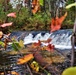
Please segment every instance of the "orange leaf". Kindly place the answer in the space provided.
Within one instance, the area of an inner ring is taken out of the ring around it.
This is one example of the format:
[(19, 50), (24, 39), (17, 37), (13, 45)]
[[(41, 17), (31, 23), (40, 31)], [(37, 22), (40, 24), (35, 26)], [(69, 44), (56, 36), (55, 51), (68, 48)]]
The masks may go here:
[(51, 32), (58, 30), (61, 28), (61, 25), (67, 15), (67, 11), (63, 16), (59, 18), (57, 17), (52, 19), (51, 24)]
[(34, 58), (33, 54), (29, 54), (27, 55), (26, 55), (23, 57), (19, 59), (18, 60), (17, 64), (22, 64), (26, 63), (32, 59)]
[(32, 13), (34, 14), (38, 11), (40, 7), (39, 0), (33, 0), (32, 4), (33, 6)]
[(14, 75), (19, 75), (17, 72), (13, 71), (11, 71), (11, 74)]
[(3, 34), (2, 30), (1, 32), (0, 30), (0, 38), (2, 38)]
[(54, 45), (50, 44), (47, 46), (46, 45), (46, 50), (51, 51), (55, 50), (54, 49)]
[(33, 45), (32, 46), (35, 48), (40, 46), (41, 45), (41, 41), (39, 39), (37, 44), (36, 42), (31, 44)]
[[(15, 71), (11, 71), (11, 74), (14, 75), (20, 75)], [(4, 72), (1, 72), (0, 75), (5, 75)], [(9, 72), (8, 71), (8, 73), (9, 73)]]

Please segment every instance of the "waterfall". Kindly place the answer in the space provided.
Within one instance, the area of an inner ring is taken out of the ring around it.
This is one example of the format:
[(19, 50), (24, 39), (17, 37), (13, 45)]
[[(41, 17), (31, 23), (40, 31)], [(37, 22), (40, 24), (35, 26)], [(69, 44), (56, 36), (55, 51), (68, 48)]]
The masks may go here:
[[(10, 36), (11, 37), (16, 36), (18, 41), (19, 39), (20, 41), (20, 39), (24, 41), (24, 45), (30, 44), (36, 42), (38, 42), (38, 40), (42, 40), (40, 41), (45, 40), (46, 40), (50, 38), (53, 40), (49, 43), (53, 45), (54, 45), (56, 49), (64, 50), (65, 49), (71, 49), (72, 48), (71, 43), (72, 30), (70, 29), (66, 29), (64, 30), (59, 30), (55, 32), (51, 33), (48, 32), (50, 31), (28, 31), (30, 32), (26, 31), (22, 32), (21, 31), (17, 32), (12, 32)], [(42, 42), (42, 47), (44, 45), (48, 45), (48, 43), (46, 43)]]
[(51, 35), (50, 38), (52, 38), (52, 41), (50, 43), (54, 45), (55, 45), (56, 48), (63, 49), (71, 49), (72, 48), (71, 45), (71, 38), (72, 30), (60, 30), (56, 32)]
[[(61, 49), (62, 51), (63, 49), (71, 49), (72, 47), (71, 47), (71, 34), (72, 34), (72, 30), (66, 29), (66, 30), (60, 30), (52, 33), (49, 33), (49, 32), (45, 32), (45, 34), (44, 35), (42, 35), (43, 34), (43, 32), (38, 33), (33, 37), (33, 34), (31, 33), (27, 36), (24, 38), (24, 43), (25, 45), (30, 43), (33, 43), (33, 42), (38, 42), (38, 40), (41, 40), (42, 41), (42, 40), (47, 40), (48, 38), (51, 38), (53, 40), (49, 43), (55, 46), (56, 49), (57, 48), (57, 49)], [(42, 45), (48, 45), (46, 43), (42, 43)], [(28, 40), (26, 38), (28, 38)], [(28, 41), (28, 40), (30, 40)], [(30, 34), (31, 34), (31, 35)], [(27, 43), (28, 42), (28, 43)]]

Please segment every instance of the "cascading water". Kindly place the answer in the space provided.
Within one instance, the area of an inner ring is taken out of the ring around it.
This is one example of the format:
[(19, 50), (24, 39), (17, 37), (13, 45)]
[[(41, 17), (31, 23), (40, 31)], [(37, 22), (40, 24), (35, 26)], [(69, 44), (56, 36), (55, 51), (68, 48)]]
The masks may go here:
[(53, 34), (49, 37), (52, 38), (51, 44), (55, 45), (55, 48), (62, 49), (60, 50), (67, 49), (71, 49), (72, 48), (71, 45), (71, 38), (72, 30), (59, 30), (59, 31), (52, 33)]
[[(22, 39), (24, 41), (24, 45), (30, 44), (34, 42), (38, 42), (38, 40), (42, 40), (40, 41), (44, 40), (48, 40), (46, 39), (51, 38), (52, 40), (50, 43), (56, 46), (54, 47), (57, 49), (63, 50), (66, 49), (71, 49), (72, 48), (71, 44), (71, 40), (72, 30), (71, 29), (67, 29), (65, 30), (59, 30), (55, 32), (51, 33), (48, 32), (50, 31), (33, 31), (27, 32), (29, 31), (20, 32), (22, 31), (16, 32), (14, 32), (10, 35), (12, 36), (16, 36), (17, 37), (17, 41), (18, 40)], [(42, 41), (42, 45), (47, 45), (47, 43), (43, 43)]]

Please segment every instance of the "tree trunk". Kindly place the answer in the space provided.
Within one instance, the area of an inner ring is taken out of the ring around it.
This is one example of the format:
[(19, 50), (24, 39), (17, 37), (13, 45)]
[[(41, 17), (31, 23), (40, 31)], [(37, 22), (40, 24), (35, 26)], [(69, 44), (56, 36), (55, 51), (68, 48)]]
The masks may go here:
[(28, 0), (28, 4), (29, 14), (32, 15), (32, 4), (31, 6), (32, 0)]
[(51, 17), (55, 17), (56, 13), (56, 7), (55, 9), (56, 5), (55, 3), (57, 2), (55, 0), (51, 0)]
[(51, 2), (52, 1), (48, 0), (49, 8), (49, 12), (51, 12)]
[[(75, 7), (75, 20), (76, 18), (76, 5)], [(76, 3), (76, 0), (75, 1)]]
[(10, 1), (11, 0), (4, 0), (4, 10), (5, 12), (8, 11), (8, 5)]
[(71, 60), (71, 66), (74, 66), (75, 62), (75, 49), (76, 37), (76, 19), (75, 22), (73, 30), (73, 34), (71, 40), (72, 49)]
[(72, 49), (72, 50), (71, 54), (72, 52), (71, 57), (71, 66), (74, 66), (74, 61), (75, 53), (74, 55), (75, 51), (75, 47), (74, 49), (75, 45), (75, 36), (73, 35), (71, 39)]

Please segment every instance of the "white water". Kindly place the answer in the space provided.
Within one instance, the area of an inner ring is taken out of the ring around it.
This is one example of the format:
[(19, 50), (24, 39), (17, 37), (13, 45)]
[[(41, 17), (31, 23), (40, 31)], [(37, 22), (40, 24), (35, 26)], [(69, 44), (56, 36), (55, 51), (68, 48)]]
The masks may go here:
[(49, 36), (52, 34), (47, 33), (46, 32), (44, 36), (41, 35), (41, 33), (37, 34), (33, 39), (33, 35), (30, 33), (29, 35), (24, 38), (24, 43), (25, 45), (28, 44), (35, 42), (39, 42), (37, 41), (39, 40), (43, 41), (41, 40), (46, 40), (51, 37)]
[[(31, 33), (27, 36), (24, 38), (24, 43), (25, 45), (28, 44), (35, 42), (38, 42), (38, 40), (47, 40), (49, 38), (53, 39), (51, 40), (53, 41), (49, 42), (55, 46), (55, 48), (63, 50), (64, 49), (71, 49), (72, 48), (71, 45), (71, 34), (69, 34), (69, 31), (64, 32), (66, 31), (61, 31), (57, 33), (50, 33), (52, 34), (48, 33), (45, 33), (43, 37), (41, 34), (42, 33), (38, 33), (34, 38), (32, 33)], [(42, 41), (42, 45), (48, 45), (48, 43), (43, 43)]]

